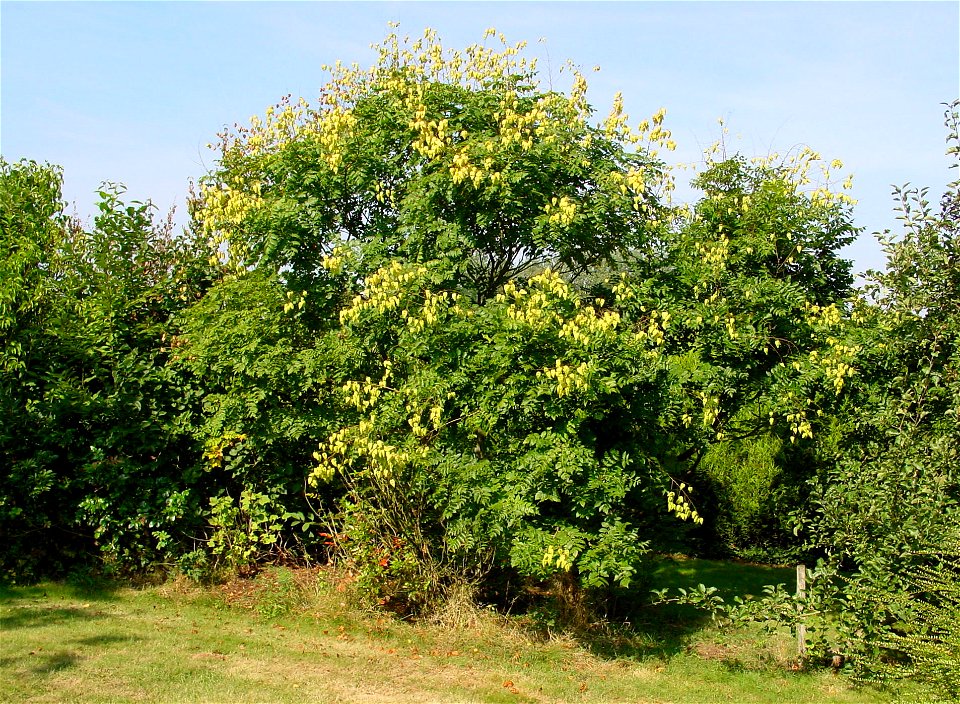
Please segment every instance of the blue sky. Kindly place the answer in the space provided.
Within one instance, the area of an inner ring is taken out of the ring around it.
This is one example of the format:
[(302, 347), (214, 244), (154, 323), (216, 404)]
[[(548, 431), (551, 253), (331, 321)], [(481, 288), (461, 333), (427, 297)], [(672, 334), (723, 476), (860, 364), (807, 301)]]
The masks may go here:
[(945, 152), (942, 103), (960, 96), (960, 2), (559, 2), (376, 2), (4, 2), (0, 4), (0, 148), (8, 161), (25, 157), (65, 167), (65, 196), (83, 217), (92, 212), (100, 181), (125, 182), (132, 197), (153, 200), (164, 212), (173, 204), (183, 213), (188, 181), (203, 174), (216, 156), (204, 147), (223, 126), (246, 121), (287, 93), (313, 99), (326, 79), (319, 66), (339, 59), (368, 66), (374, 58), (369, 45), (388, 34), (387, 22), (400, 21), (400, 32), (418, 36), (426, 25), (435, 28), (448, 46), (462, 47), (481, 40), (484, 29), (493, 25), (512, 41), (527, 40), (545, 75), (570, 59), (587, 70), (591, 100), (602, 117), (619, 89), (634, 123), (663, 107), (679, 148), (672, 158), (688, 163), (719, 136), (718, 117), (729, 125), (728, 148), (752, 156), (809, 145), (829, 159), (840, 158), (854, 175), (855, 220), (868, 231), (847, 253), (860, 269), (883, 266), (883, 256), (869, 232), (895, 227), (890, 184), (928, 185), (938, 196), (951, 176)]

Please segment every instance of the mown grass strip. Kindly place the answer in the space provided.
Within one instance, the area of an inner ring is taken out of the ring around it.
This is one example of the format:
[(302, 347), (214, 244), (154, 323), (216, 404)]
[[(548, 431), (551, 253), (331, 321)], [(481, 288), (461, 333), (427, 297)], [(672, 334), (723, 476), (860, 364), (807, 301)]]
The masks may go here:
[(885, 699), (869, 689), (852, 690), (847, 681), (832, 672), (803, 673), (790, 670), (789, 640), (767, 639), (758, 631), (719, 632), (707, 626), (678, 640), (669, 652), (656, 648), (656, 637), (638, 627), (617, 631), (618, 648), (561, 634), (539, 639), (513, 621), (481, 610), (462, 628), (407, 622), (355, 608), (342, 593), (314, 573), (298, 572), (293, 590), (290, 577), (274, 571), (258, 578), (205, 589), (179, 582), (142, 589), (108, 585), (87, 589), (52, 583), (0, 591), (0, 664), (3, 674), (0, 696), (4, 701), (39, 702), (418, 702), (631, 702), (771, 702), (871, 702)]

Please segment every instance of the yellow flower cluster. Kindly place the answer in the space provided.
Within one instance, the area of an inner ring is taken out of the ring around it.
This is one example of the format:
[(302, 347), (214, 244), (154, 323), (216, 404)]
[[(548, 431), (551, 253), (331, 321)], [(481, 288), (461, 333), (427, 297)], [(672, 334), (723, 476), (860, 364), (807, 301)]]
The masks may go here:
[(688, 520), (698, 525), (703, 524), (703, 520), (691, 503), (685, 494), (692, 493), (693, 488), (684, 483), (680, 483), (677, 490), (667, 492), (667, 510), (675, 515), (681, 520)]
[(374, 196), (376, 200), (382, 204), (386, 205), (387, 203), (394, 208), (396, 207), (396, 193), (395, 189), (391, 187), (387, 187), (384, 183), (378, 181), (374, 183)]
[[(578, 295), (556, 271), (548, 270), (528, 280), (529, 288), (519, 286), (513, 281), (507, 283), (494, 300), (511, 303), (505, 313), (511, 319), (536, 328), (555, 328), (558, 336), (576, 344), (584, 351), (596, 350), (608, 342), (621, 323), (619, 312), (603, 309), (605, 303), (603, 299), (595, 299), (592, 305), (583, 305)], [(573, 305), (573, 313), (565, 312), (558, 306), (563, 304)]]
[(605, 177), (611, 190), (619, 191), (623, 195), (632, 194), (634, 210), (647, 210), (648, 208), (644, 195), (647, 190), (648, 175), (643, 171), (631, 166), (626, 173), (612, 171)]
[[(852, 189), (853, 177), (848, 174), (841, 184), (840, 191), (834, 190), (833, 171), (843, 169), (843, 163), (838, 159), (834, 159), (828, 163), (815, 151), (806, 145), (784, 156), (774, 153), (764, 157), (759, 157), (752, 160), (755, 164), (776, 168), (796, 190), (806, 192), (811, 201), (828, 203), (833, 202), (854, 205), (857, 201), (844, 192)], [(814, 172), (819, 172), (814, 181)]]
[(222, 468), (224, 463), (224, 452), (229, 449), (241, 443), (247, 439), (246, 434), (239, 434), (231, 431), (227, 431), (218, 438), (207, 441), (203, 457), (207, 462), (210, 468)]
[(324, 442), (320, 443), (319, 449), (313, 453), (313, 457), (318, 463), (309, 476), (309, 482), (314, 485), (331, 481), (338, 472), (342, 473), (348, 466), (346, 459), (349, 448), (352, 444), (351, 437), (353, 433), (353, 428), (345, 428), (335, 432)]
[(336, 431), (326, 441), (321, 443), (313, 456), (318, 463), (309, 476), (310, 483), (314, 485), (332, 480), (337, 473), (344, 473), (352, 467), (354, 460), (363, 460), (363, 465), (377, 477), (386, 480), (393, 486), (396, 471), (425, 456), (425, 448), (406, 450), (386, 442), (376, 436), (376, 415), (372, 414), (368, 418), (360, 421), (357, 425)]
[[(465, 151), (461, 151), (454, 156), (454, 158), (449, 170), (454, 183), (459, 184), (465, 181), (470, 181), (475, 188), (479, 187), (485, 176), (488, 176), (493, 183), (503, 178), (500, 172), (484, 171), (471, 163), (469, 155)], [(483, 165), (492, 164), (492, 158), (489, 158), (489, 163), (486, 159)]]
[(832, 383), (836, 393), (840, 394), (845, 384), (845, 379), (856, 375), (856, 370), (853, 364), (862, 347), (856, 345), (846, 345), (836, 338), (828, 336), (827, 341), (829, 348), (823, 355), (814, 350), (810, 354), (811, 361), (822, 365), (825, 375)]
[[(405, 264), (395, 261), (389, 265), (381, 268), (367, 279), (365, 287), (340, 314), (341, 323), (350, 323), (358, 321), (365, 311), (376, 311), (382, 313), (399, 310), (400, 316), (412, 333), (419, 333), (428, 327), (440, 323), (445, 317), (446, 312), (462, 313), (459, 303), (460, 297), (459, 293), (447, 291), (436, 292), (425, 288), (413, 298), (414, 289), (410, 283), (422, 281), (428, 271), (424, 266), (417, 264)], [(334, 254), (324, 260), (325, 266), (332, 267), (339, 266), (348, 254), (335, 248)]]
[(621, 274), (617, 283), (613, 284), (612, 289), (614, 296), (615, 303), (619, 305), (632, 300), (635, 300), (637, 295), (636, 287), (629, 281), (626, 274)]
[(713, 275), (718, 275), (726, 270), (730, 252), (730, 239), (725, 235), (721, 234), (717, 240), (711, 242), (701, 241), (695, 243), (695, 248), (701, 261), (708, 267), (713, 270)]
[(724, 324), (729, 338), (734, 341), (739, 336), (736, 328), (736, 316), (731, 312), (727, 312), (724, 320)]
[(520, 96), (516, 90), (504, 90), (518, 74), (532, 79), (524, 91), (536, 90), (536, 61), (518, 57), (526, 43), (508, 46), (503, 36), (489, 30), (485, 36), (498, 36), (503, 48), (497, 51), (478, 44), (461, 51), (443, 49), (434, 30), (427, 29), (422, 37), (414, 41), (407, 37), (402, 41), (392, 33), (379, 48), (380, 60), (366, 75), (340, 66), (334, 67), (328, 95), (337, 96), (341, 102), (360, 94), (362, 85), (398, 101), (398, 106), (410, 116), (408, 124), (414, 135), (412, 146), (417, 153), (429, 160), (441, 159), (458, 144), (466, 144), (468, 132), (451, 128), (448, 117), (430, 118), (424, 95), (426, 85), (437, 82), (458, 85), (471, 89), (489, 89), (495, 87), (503, 92), (499, 109), (494, 113), (497, 129), (497, 137), (473, 143), (471, 150), (461, 149), (454, 154), (448, 167), (455, 183), (471, 182), (477, 188), (485, 178), (495, 183), (503, 179), (503, 173), (492, 170), (496, 156), (515, 143), (525, 150), (531, 149), (537, 136), (550, 143), (554, 138), (548, 106), (554, 102), (540, 99), (529, 109), (520, 109)]
[(628, 189), (634, 193), (634, 207), (636, 208), (646, 204), (642, 197), (646, 190), (646, 180), (647, 176), (643, 171), (631, 166), (624, 178), (624, 184)]
[(307, 291), (303, 291), (298, 294), (291, 291), (287, 291), (285, 296), (286, 300), (283, 307), (284, 313), (287, 313), (296, 310), (301, 310), (305, 307)]
[(401, 66), (419, 80), (430, 82), (451, 83), (476, 88), (488, 88), (492, 84), (506, 81), (510, 76), (534, 74), (536, 68), (536, 59), (521, 58), (520, 53), (526, 46), (525, 41), (509, 46), (505, 37), (494, 29), (488, 29), (484, 34), (484, 40), (492, 36), (502, 45), (499, 50), (475, 43), (462, 51), (444, 49), (435, 30), (426, 28), (421, 38), (412, 41), (408, 35), (401, 40), (396, 33), (392, 33), (379, 45), (373, 47), (379, 54), (377, 65), (370, 73), (370, 77), (376, 79), (390, 79)]
[(603, 124), (604, 132), (610, 137), (619, 137), (630, 133), (628, 123), (629, 116), (624, 111), (623, 97), (622, 93), (618, 91), (614, 96), (613, 102), (611, 110)]
[(556, 380), (557, 386), (557, 395), (563, 397), (588, 388), (590, 376), (593, 370), (593, 365), (588, 362), (584, 362), (575, 367), (564, 363), (558, 358), (554, 367), (547, 367), (536, 375)]
[(790, 425), (791, 432), (790, 443), (795, 443), (797, 438), (813, 438), (813, 435), (811, 423), (807, 420), (806, 411), (802, 409), (795, 412), (786, 414), (786, 419)]
[(542, 566), (548, 569), (556, 568), (565, 571), (570, 569), (573, 565), (573, 560), (569, 550), (562, 547), (556, 547), (552, 546), (548, 546), (542, 559)]
[(410, 282), (422, 279), (428, 271), (424, 266), (417, 264), (404, 264), (395, 260), (390, 265), (383, 267), (369, 277), (363, 292), (354, 297), (353, 302), (339, 313), (341, 323), (356, 322), (366, 310), (375, 310), (383, 312), (399, 309)]
[(638, 330), (637, 336), (640, 340), (652, 342), (656, 347), (660, 347), (664, 344), (665, 336), (664, 334), (668, 328), (671, 318), (669, 311), (662, 311), (652, 310), (647, 319), (647, 326), (645, 330)]
[(550, 293), (561, 300), (576, 301), (577, 297), (568, 283), (561, 277), (559, 273), (551, 269), (546, 269), (545, 271), (530, 278), (528, 283), (533, 287)]
[(242, 178), (238, 176), (233, 178), (231, 183), (219, 184), (201, 184), (200, 191), (198, 218), (202, 224), (202, 232), (216, 244), (226, 241), (229, 227), (241, 224), (249, 213), (262, 205), (261, 187), (258, 181), (247, 185)]
[(703, 406), (703, 427), (711, 427), (714, 423), (719, 415), (720, 407), (719, 398), (711, 396), (705, 393), (698, 393)]
[[(426, 437), (429, 433), (439, 431), (443, 424), (442, 418), (443, 412), (443, 406), (438, 403), (421, 408), (411, 401), (407, 403), (406, 408), (408, 415), (407, 422), (414, 436), (421, 438)], [(422, 419), (424, 409), (427, 413), (427, 421), (425, 425)]]
[(545, 108), (546, 104), (542, 98), (537, 101), (533, 108), (525, 112), (518, 111), (519, 97), (515, 91), (510, 91), (502, 99), (499, 111), (494, 113), (494, 118), (497, 122), (500, 140), (502, 147), (508, 147), (512, 144), (517, 144), (525, 151), (532, 148), (535, 137), (543, 136), (545, 141), (549, 143), (555, 139), (554, 135), (548, 133), (547, 122), (549, 115)]
[(862, 348), (858, 345), (847, 345), (834, 334), (842, 327), (842, 314), (837, 305), (833, 303), (827, 306), (821, 306), (814, 304), (807, 304), (805, 311), (806, 320), (810, 325), (820, 329), (820, 334), (827, 348), (823, 353), (813, 349), (809, 354), (809, 360), (814, 365), (820, 365), (828, 379), (832, 382), (835, 392), (839, 394), (843, 389), (846, 379), (856, 374), (854, 363)]
[(571, 224), (575, 219), (577, 210), (574, 202), (565, 196), (559, 198), (553, 197), (550, 202), (546, 205), (545, 212), (548, 217), (549, 222), (560, 227), (565, 227)]
[(840, 325), (842, 318), (841, 313), (835, 303), (832, 303), (827, 306), (821, 306), (808, 302), (804, 308), (807, 323), (811, 325), (832, 328)]
[(316, 115), (314, 128), (323, 149), (323, 157), (327, 165), (334, 173), (338, 172), (343, 160), (343, 150), (342, 146), (350, 137), (356, 125), (357, 120), (351, 109), (337, 105)]
[(427, 288), (423, 293), (423, 301), (417, 315), (406, 309), (401, 311), (401, 315), (405, 320), (409, 330), (413, 333), (422, 332), (426, 327), (435, 325), (441, 320), (444, 312), (457, 304), (460, 295), (455, 292), (446, 292), (434, 293)]
[(362, 382), (352, 380), (348, 381), (343, 385), (342, 390), (346, 398), (347, 402), (358, 410), (364, 412), (370, 409), (376, 405), (381, 397), (382, 391), (386, 386), (386, 381), (389, 375), (389, 367), (383, 380), (375, 384), (369, 376)]
[(412, 457), (406, 452), (378, 438), (374, 438), (362, 433), (355, 444), (359, 446), (359, 451), (367, 460), (374, 472), (379, 476), (390, 476), (398, 469), (407, 465)]
[(560, 337), (571, 340), (579, 345), (584, 349), (594, 348), (607, 342), (611, 334), (615, 332), (621, 320), (620, 314), (615, 311), (605, 311), (599, 312), (592, 306), (587, 306), (578, 310), (574, 317), (563, 323), (559, 332)]
[[(523, 57), (524, 42), (508, 45), (503, 35), (489, 29), (483, 39), (495, 38), (499, 46), (475, 44), (461, 51), (444, 48), (433, 29), (428, 29), (416, 40), (391, 33), (376, 49), (380, 59), (369, 70), (340, 63), (321, 67), (331, 75), (314, 108), (301, 98), (294, 104), (287, 98), (266, 110), (264, 117), (252, 116), (248, 127), (238, 127), (232, 135), (224, 134), (220, 147), (226, 164), (234, 155), (257, 156), (271, 154), (293, 141), (310, 140), (318, 146), (323, 163), (335, 174), (343, 171), (348, 145), (356, 137), (357, 117), (353, 109), (360, 100), (375, 94), (387, 100), (407, 121), (413, 150), (426, 160), (443, 163), (455, 184), (496, 184), (505, 180), (511, 153), (531, 150), (535, 144), (559, 142), (559, 149), (573, 149), (576, 134), (589, 141), (594, 137), (588, 122), (592, 112), (586, 97), (587, 81), (573, 66), (573, 84), (568, 97), (552, 91), (537, 98), (536, 60)], [(470, 140), (466, 130), (451, 124), (452, 116), (433, 114), (426, 93), (436, 83), (497, 92), (501, 101), (494, 114), (495, 134)], [(210, 234), (235, 228), (261, 202), (256, 184), (206, 187), (200, 198), (204, 225)], [(669, 133), (663, 126), (665, 111), (661, 110), (631, 131), (621, 95), (617, 95), (605, 126), (608, 135), (634, 145), (645, 142), (653, 157), (658, 147), (675, 148)], [(636, 210), (648, 208), (643, 193), (661, 187), (666, 194), (674, 188), (668, 170), (657, 183), (648, 172), (635, 168), (610, 176), (608, 186), (633, 195)], [(571, 198), (560, 197), (546, 209), (550, 224), (568, 226), (576, 217), (576, 205)], [(396, 207), (394, 191), (389, 185), (376, 183), (373, 194), (378, 202)]]
[(549, 270), (528, 280), (529, 288), (519, 286), (513, 281), (508, 282), (504, 287), (503, 291), (495, 296), (495, 302), (510, 302), (506, 312), (508, 318), (532, 327), (541, 327), (558, 326), (562, 324), (562, 318), (551, 304), (551, 298), (556, 299), (573, 301), (569, 287), (556, 273)]
[(581, 120), (585, 120), (591, 115), (592, 109), (587, 99), (588, 84), (585, 78), (574, 66), (571, 62), (567, 62), (566, 66), (571, 72), (573, 76), (573, 82), (567, 103), (572, 114)]
[(327, 255), (322, 258), (320, 263), (323, 268), (335, 275), (342, 273), (346, 265), (352, 257), (352, 251), (347, 247), (342, 245), (338, 245)]
[(643, 120), (638, 127), (636, 135), (631, 138), (636, 143), (645, 143), (651, 153), (655, 158), (659, 153), (659, 148), (665, 148), (669, 151), (674, 151), (677, 145), (672, 139), (672, 133), (663, 126), (666, 114), (666, 108), (660, 108), (652, 117), (650, 121)]
[(453, 138), (448, 119), (443, 118), (438, 121), (426, 119), (427, 106), (420, 104), (410, 124), (410, 128), (417, 134), (412, 144), (414, 150), (429, 159), (434, 159), (443, 151), (452, 144)]
[[(308, 103), (302, 96), (295, 105), (286, 97), (278, 104), (267, 108), (263, 119), (256, 115), (251, 116), (248, 127), (238, 127), (235, 134), (222, 133), (220, 148), (223, 154), (237, 150), (249, 155), (264, 154), (295, 139), (302, 132)], [(213, 149), (213, 144), (206, 144), (207, 148)]]

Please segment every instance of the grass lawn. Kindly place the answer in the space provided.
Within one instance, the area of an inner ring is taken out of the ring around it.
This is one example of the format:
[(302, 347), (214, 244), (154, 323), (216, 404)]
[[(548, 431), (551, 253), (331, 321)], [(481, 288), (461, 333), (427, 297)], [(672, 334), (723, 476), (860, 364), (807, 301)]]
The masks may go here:
[[(281, 570), (267, 570), (256, 580), (239, 580), (207, 589), (181, 581), (139, 589), (115, 585), (84, 587), (55, 583), (0, 589), (0, 700), (14, 702), (411, 702), (594, 702), (601, 703), (709, 702), (881, 702), (890, 698), (868, 689), (853, 690), (845, 679), (830, 671), (807, 673), (793, 670), (794, 643), (788, 634), (771, 638), (756, 630), (717, 631), (704, 619), (689, 620), (690, 614), (661, 611), (588, 639), (564, 635), (537, 637), (520, 621), (464, 608), (457, 628), (441, 622), (410, 623), (352, 607), (342, 591), (317, 572)], [(694, 560), (666, 561), (657, 566), (654, 587), (713, 581), (735, 593), (757, 593), (764, 582), (790, 582), (792, 571)]]

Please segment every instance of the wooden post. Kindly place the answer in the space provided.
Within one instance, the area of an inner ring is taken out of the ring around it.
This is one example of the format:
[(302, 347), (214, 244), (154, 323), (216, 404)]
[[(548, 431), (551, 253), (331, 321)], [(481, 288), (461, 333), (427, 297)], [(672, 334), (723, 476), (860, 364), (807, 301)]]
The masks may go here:
[[(805, 657), (806, 653), (806, 628), (801, 615), (798, 621), (796, 629), (797, 631), (797, 637), (798, 659), (802, 661)], [(805, 565), (799, 564), (796, 569), (797, 581), (797, 597), (804, 598), (806, 591), (806, 577), (807, 577)]]

